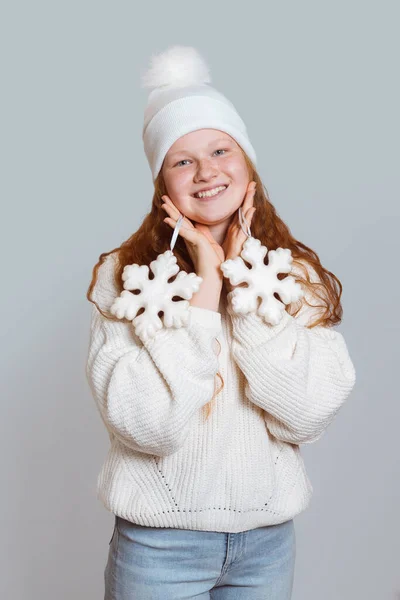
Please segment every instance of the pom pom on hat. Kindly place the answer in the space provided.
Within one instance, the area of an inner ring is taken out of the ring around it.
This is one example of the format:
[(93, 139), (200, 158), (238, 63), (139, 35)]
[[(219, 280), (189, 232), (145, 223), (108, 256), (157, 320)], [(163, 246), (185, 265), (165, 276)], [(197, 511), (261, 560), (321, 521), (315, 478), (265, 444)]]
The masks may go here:
[(211, 83), (211, 80), (208, 67), (203, 58), (194, 47), (176, 45), (169, 48), (165, 51), (157, 55), (153, 55), (151, 59), (151, 65), (147, 72), (143, 75), (141, 80), (143, 88), (154, 88), (164, 86), (170, 86), (176, 88)]

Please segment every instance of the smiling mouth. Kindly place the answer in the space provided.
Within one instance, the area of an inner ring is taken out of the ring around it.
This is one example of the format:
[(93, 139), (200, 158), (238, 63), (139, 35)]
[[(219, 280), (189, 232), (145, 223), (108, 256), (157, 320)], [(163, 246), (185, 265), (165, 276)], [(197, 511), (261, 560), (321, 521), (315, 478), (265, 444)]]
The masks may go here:
[(206, 196), (199, 198), (195, 196), (192, 196), (197, 200), (198, 200), (201, 202), (208, 201), (206, 202), (211, 201), (218, 198), (223, 194), (225, 193), (229, 186), (227, 186), (227, 187), (216, 194), (211, 196)]

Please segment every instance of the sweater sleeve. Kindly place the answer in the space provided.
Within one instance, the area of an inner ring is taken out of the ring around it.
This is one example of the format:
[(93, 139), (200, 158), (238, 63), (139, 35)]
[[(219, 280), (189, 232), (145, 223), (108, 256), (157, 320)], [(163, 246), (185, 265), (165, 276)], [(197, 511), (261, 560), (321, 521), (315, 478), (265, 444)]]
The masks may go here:
[[(278, 439), (292, 444), (311, 443), (317, 441), (332, 421), (355, 385), (355, 370), (342, 334), (328, 327), (316, 326), (311, 329), (307, 327), (318, 315), (318, 307), (312, 304), (309, 293), (305, 289), (305, 297), (311, 305), (304, 304), (295, 318), (285, 311), (279, 324), (275, 326), (268, 325), (259, 315), (252, 313), (242, 315), (234, 313), (230, 302), (227, 307), (232, 320), (233, 337), (232, 353), (239, 367), (246, 377), (246, 395), (255, 404), (264, 409), (267, 429)], [(316, 272), (309, 266), (311, 281), (318, 281)]]
[[(221, 332), (221, 316), (219, 312), (190, 306), (189, 324), (180, 328), (162, 328), (144, 345), (136, 334), (131, 323), (124, 321), (113, 321), (105, 317), (92, 305), (89, 348), (87, 357), (86, 376), (98, 409), (107, 430), (128, 447), (136, 451), (162, 456), (171, 454), (180, 448), (189, 432), (191, 420), (200, 408), (211, 400), (214, 390), (214, 380), (218, 367), (218, 358), (213, 346), (215, 337)], [(92, 296), (102, 309), (108, 310), (117, 294), (112, 272), (113, 260), (110, 254), (99, 270), (98, 282)]]

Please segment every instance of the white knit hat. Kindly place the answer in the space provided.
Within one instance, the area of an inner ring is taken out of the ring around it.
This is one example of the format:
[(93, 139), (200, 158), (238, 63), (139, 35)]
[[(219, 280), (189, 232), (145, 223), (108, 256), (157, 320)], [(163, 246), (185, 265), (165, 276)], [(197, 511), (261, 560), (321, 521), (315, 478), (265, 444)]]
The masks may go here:
[(142, 77), (142, 88), (153, 88), (150, 93), (144, 115), (143, 138), (145, 153), (149, 163), (154, 182), (160, 170), (166, 154), (175, 141), (187, 133), (204, 128), (218, 129), (230, 135), (243, 149), (256, 167), (256, 154), (250, 142), (245, 125), (232, 103), (214, 88), (208, 85), (211, 81), (207, 65), (194, 47), (172, 46), (159, 55), (153, 55), (150, 68)]

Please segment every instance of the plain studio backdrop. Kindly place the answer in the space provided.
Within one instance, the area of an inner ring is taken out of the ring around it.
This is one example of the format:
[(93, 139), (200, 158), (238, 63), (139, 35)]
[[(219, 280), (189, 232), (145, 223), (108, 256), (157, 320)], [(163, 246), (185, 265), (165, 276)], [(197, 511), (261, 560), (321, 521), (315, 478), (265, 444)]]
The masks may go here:
[(324, 266), (336, 274), (343, 284), (343, 333), (357, 371), (356, 387), (321, 440), (301, 449), (315, 493), (307, 510), (296, 518), (297, 554), (293, 600), (394, 600), (400, 597), (399, 472), (399, 188), (399, 5), (396, 1), (210, 2), (162, 2), (154, 3), (74, 1), (64, 2), (9, 2), (2, 6), (0, 18), (1, 70), (2, 337), (1, 350), (2, 417), (1, 422), (2, 460), (0, 597), (9, 600), (99, 600), (103, 595), (103, 575), (114, 518), (96, 498), (96, 480), (110, 442), (97, 412), (84, 373), (89, 335), (90, 306), (85, 297), (93, 266), (101, 253), (117, 247), (136, 230), (151, 206), (153, 187), (141, 140), (143, 114), (148, 91), (140, 88), (140, 76), (151, 56), (174, 44), (195, 46), (209, 64), (213, 85), (232, 101), (245, 122), (258, 156), (259, 171), (275, 206), (295, 237), (316, 250)]

